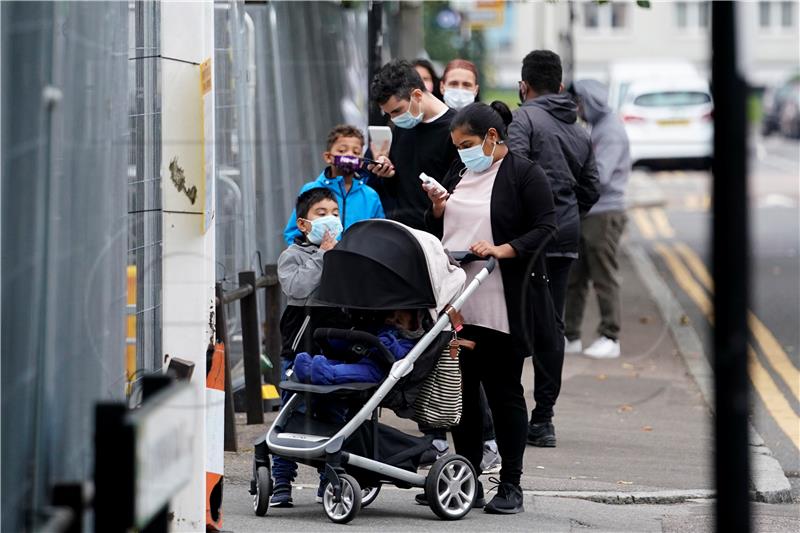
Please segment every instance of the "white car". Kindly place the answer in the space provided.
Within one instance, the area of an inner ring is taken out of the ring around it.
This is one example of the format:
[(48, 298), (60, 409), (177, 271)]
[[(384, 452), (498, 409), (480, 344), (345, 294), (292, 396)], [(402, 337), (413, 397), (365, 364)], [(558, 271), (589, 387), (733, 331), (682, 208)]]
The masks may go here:
[(608, 65), (609, 106), (616, 112), (625, 101), (631, 85), (639, 81), (650, 81), (695, 78), (700, 78), (700, 74), (695, 66), (689, 61), (678, 59), (663, 59), (659, 60), (617, 60)]
[(659, 162), (676, 162), (700, 164), (705, 168), (709, 167), (713, 153), (713, 103), (708, 83), (698, 78), (636, 82), (629, 87), (625, 101), (619, 111), (629, 137), (632, 164), (645, 164)]

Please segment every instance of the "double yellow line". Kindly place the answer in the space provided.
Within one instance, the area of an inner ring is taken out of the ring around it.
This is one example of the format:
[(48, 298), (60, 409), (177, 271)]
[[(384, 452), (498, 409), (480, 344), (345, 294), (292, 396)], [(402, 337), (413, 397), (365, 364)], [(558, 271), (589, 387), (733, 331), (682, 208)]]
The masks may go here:
[[(688, 295), (710, 322), (714, 324), (713, 307), (710, 297), (714, 290), (712, 278), (702, 261), (690, 247), (681, 242), (669, 243), (657, 242), (655, 249), (667, 266), (679, 286)], [(762, 363), (752, 345), (748, 345), (749, 374), (755, 389), (765, 405), (767, 410), (795, 447), (800, 451), (800, 418), (792, 407), (779, 386)], [(751, 310), (748, 315), (748, 323), (752, 336), (770, 367), (780, 379), (796, 400), (800, 401), (800, 373), (772, 333)]]
[(634, 208), (630, 213), (643, 237), (649, 240), (652, 240), (659, 236), (665, 238), (671, 239), (675, 237), (675, 232), (671, 225), (663, 208), (652, 208), (648, 209), (640, 208)]

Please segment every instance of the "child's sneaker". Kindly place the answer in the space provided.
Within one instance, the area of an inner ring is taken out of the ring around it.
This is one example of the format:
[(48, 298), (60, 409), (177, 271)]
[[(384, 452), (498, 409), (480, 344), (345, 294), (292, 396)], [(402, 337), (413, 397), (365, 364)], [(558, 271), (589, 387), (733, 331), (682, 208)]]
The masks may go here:
[(270, 500), (270, 507), (285, 508), (293, 507), (292, 492), (292, 488), (291, 483), (285, 482), (277, 482), (274, 487), (272, 496)]
[(484, 443), (482, 460), (481, 464), (482, 474), (494, 474), (499, 473), (502, 467), (501, 458), (498, 452), (496, 444), (494, 441), (488, 441)]

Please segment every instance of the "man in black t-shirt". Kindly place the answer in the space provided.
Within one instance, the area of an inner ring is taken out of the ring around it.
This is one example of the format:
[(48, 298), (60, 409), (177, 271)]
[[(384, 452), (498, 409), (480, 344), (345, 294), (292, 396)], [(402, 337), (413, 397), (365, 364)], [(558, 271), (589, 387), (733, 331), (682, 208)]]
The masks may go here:
[(455, 113), (428, 91), (414, 67), (408, 61), (396, 60), (385, 64), (373, 78), (370, 88), (370, 96), (395, 125), (392, 144), (387, 155), (379, 153), (379, 147), (372, 147), (374, 158), (381, 163), (367, 167), (376, 177), (369, 182), (379, 193), (387, 218), (398, 221), (417, 229), (425, 230), (424, 213), (431, 206), (427, 194), (423, 191), (419, 177), (421, 171), (441, 182), (457, 155), (457, 151), (451, 141), (449, 127)]

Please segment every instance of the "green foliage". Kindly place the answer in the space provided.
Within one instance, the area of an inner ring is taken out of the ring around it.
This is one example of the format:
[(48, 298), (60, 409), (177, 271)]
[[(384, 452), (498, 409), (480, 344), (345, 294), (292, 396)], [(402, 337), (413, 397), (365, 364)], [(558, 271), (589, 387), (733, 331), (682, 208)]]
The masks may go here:
[(482, 30), (476, 29), (469, 31), (460, 28), (446, 29), (440, 28), (436, 22), (437, 15), (444, 9), (452, 9), (457, 10), (458, 4), (452, 5), (447, 1), (425, 1), (423, 7), (424, 43), (425, 49), (432, 60), (445, 64), (451, 60), (457, 58), (471, 60), (476, 66), (481, 80), (485, 79), (485, 64), (486, 50), (484, 34)]
[(481, 88), (480, 97), (481, 101), (488, 104), (496, 100), (502, 101), (508, 105), (510, 109), (515, 110), (519, 105), (519, 94), (517, 90), (513, 89), (507, 89), (491, 88), (487, 89)]

